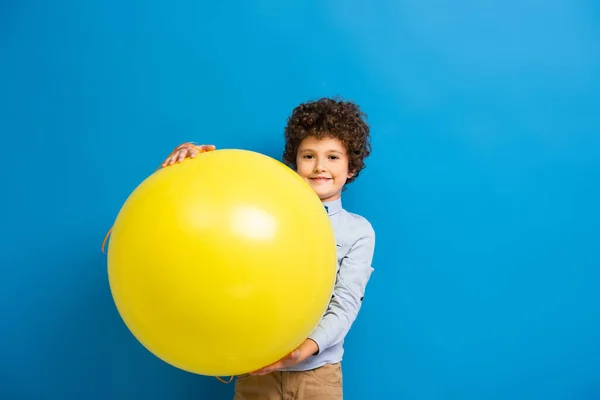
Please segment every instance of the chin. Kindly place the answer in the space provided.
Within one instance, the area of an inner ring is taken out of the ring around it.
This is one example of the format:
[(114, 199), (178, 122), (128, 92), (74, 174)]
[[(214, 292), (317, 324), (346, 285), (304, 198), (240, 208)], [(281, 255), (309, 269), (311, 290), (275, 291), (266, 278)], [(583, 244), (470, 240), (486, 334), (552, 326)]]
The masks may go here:
[(326, 198), (330, 196), (328, 195), (330, 194), (322, 192), (317, 190), (315, 190), (316, 193), (320, 199)]
[(322, 201), (326, 201), (324, 200), (327, 199), (327, 201), (331, 201), (332, 198), (335, 198), (339, 196), (336, 196), (336, 193), (317, 193), (319, 197)]
[(324, 188), (320, 185), (316, 185), (310, 184), (311, 187), (315, 192), (321, 200), (326, 199), (328, 199), (335, 196), (336, 192), (335, 191), (331, 191), (331, 188)]

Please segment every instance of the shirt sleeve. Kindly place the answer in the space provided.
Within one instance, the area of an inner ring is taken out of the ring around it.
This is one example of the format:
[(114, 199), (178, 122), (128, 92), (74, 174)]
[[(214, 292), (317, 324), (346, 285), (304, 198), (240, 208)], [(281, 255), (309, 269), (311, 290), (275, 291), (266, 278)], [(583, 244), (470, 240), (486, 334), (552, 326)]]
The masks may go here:
[(372, 264), (375, 242), (375, 234), (370, 224), (367, 231), (354, 243), (346, 256), (342, 259), (334, 289), (332, 298), (326, 311), (317, 326), (308, 337), (317, 343), (319, 349), (316, 355), (343, 340), (356, 318), (361, 306), (367, 283), (373, 270)]

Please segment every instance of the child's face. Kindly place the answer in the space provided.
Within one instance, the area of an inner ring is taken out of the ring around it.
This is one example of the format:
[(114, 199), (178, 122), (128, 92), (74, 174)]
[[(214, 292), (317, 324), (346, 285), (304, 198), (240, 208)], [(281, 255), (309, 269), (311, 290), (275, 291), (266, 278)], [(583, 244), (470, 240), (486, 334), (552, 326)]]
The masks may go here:
[(348, 178), (352, 177), (353, 173), (348, 170), (349, 162), (347, 153), (345, 147), (339, 139), (331, 137), (326, 137), (319, 139), (313, 136), (309, 136), (302, 141), (299, 147), (296, 159), (297, 167), (297, 173), (305, 179), (323, 202), (335, 200), (340, 198), (342, 190)]

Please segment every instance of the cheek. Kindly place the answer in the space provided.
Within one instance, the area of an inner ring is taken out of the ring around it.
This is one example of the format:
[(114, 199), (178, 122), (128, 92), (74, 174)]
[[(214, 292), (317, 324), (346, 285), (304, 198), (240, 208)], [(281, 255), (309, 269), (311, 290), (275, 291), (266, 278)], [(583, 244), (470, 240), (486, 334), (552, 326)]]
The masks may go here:
[(297, 163), (296, 171), (299, 175), (303, 177), (307, 177), (310, 173), (312, 169), (310, 167), (306, 162), (301, 162), (303, 161), (298, 160)]
[(338, 169), (337, 167), (334, 173), (336, 178), (339, 179), (347, 179), (349, 175), (349, 173), (348, 169), (343, 167), (339, 167)]

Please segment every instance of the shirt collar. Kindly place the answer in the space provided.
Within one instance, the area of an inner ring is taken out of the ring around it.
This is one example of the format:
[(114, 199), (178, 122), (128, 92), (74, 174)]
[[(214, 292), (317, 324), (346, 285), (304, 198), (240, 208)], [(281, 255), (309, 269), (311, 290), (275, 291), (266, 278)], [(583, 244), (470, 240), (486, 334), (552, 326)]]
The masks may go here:
[(339, 199), (323, 203), (329, 216), (336, 214), (342, 210), (342, 202), (340, 197)]

